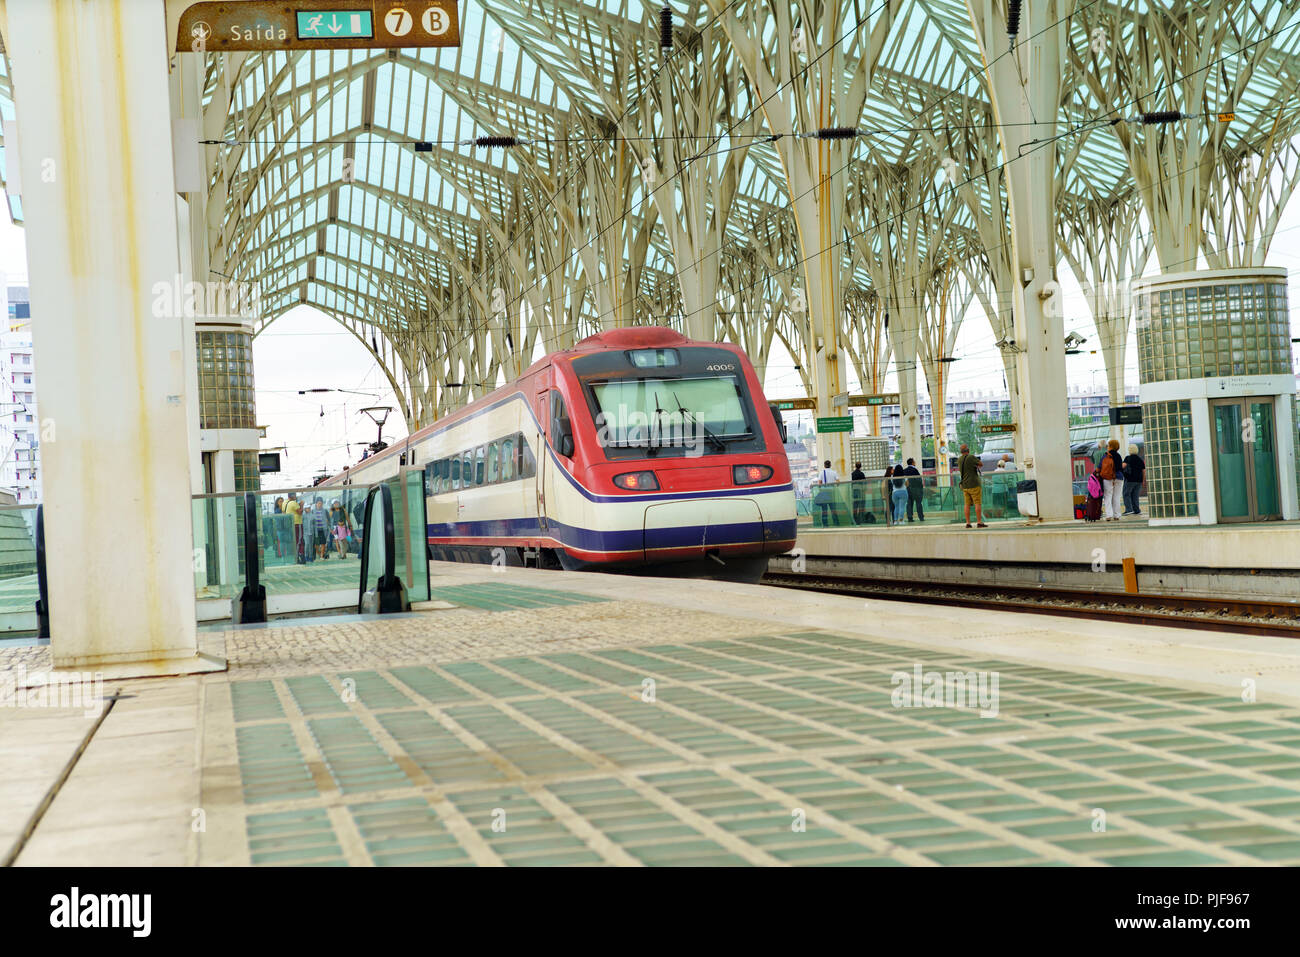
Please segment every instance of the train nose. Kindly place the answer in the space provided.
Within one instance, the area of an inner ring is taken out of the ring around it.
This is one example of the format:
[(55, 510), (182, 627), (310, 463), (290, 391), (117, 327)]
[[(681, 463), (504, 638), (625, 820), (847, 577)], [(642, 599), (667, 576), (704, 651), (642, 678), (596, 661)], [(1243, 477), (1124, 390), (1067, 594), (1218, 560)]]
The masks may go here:
[(764, 538), (763, 516), (756, 502), (746, 498), (706, 498), (647, 506), (644, 518), (644, 546), (646, 560), (703, 557), (706, 551), (729, 546), (762, 545)]

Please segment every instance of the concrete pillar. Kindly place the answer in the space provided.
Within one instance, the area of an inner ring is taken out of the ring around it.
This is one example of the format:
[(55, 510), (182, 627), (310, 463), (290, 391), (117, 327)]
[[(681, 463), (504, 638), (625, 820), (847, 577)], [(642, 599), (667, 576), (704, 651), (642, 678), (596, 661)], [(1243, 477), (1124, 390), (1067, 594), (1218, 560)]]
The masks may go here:
[(183, 318), (154, 314), (154, 284), (172, 281), (179, 271), (165, 16), (163, 5), (85, 0), (77, 3), (10, 3), (6, 41), (14, 83), (33, 309), (43, 318), (34, 330), (34, 346), (42, 377), (42, 412), (56, 432), (42, 447), (45, 467), (46, 530), (53, 659), (58, 668), (96, 669), (107, 677), (185, 673), (225, 667), (197, 651), (185, 386)]
[(1008, 55), (1006, 4), (1001, 0), (966, 0), (987, 67), (986, 78), (1004, 155), (1011, 158), (1006, 172), (1013, 253), (1012, 301), (1018, 394), (1016, 461), (1038, 485), (1039, 517), (1048, 520), (1073, 519), (1072, 476), (1069, 449), (1062, 297), (1055, 275), (1057, 257), (1055, 184), (1056, 148), (1050, 145), (1056, 138), (1063, 65), (1062, 49), (1068, 32), (1068, 0), (1024, 0), (1015, 53)]

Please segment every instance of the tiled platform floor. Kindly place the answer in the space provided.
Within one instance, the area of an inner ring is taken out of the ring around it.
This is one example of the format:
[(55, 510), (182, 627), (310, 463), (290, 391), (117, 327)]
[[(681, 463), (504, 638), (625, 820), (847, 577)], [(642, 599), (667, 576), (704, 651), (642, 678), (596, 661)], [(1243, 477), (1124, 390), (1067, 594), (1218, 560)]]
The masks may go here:
[[(1300, 697), (1291, 693), (1300, 650), (1280, 640), (1197, 637), (1160, 630), (1098, 638), (1086, 622), (813, 596), (761, 588), (461, 567), (434, 579), (435, 597), (460, 606), (419, 615), (318, 625), (298, 621), (225, 632), (228, 674), (119, 683), (124, 691), (17, 862), (370, 865), (724, 864), (891, 865), (1300, 864)], [(894, 676), (922, 670), (998, 673), (997, 715), (956, 707), (894, 707)], [(31, 739), (0, 712), (0, 753), (21, 759)], [(1239, 696), (1240, 675), (1258, 676), (1261, 700), (1248, 704)], [(59, 716), (11, 713), (28, 721), (59, 722)], [(47, 649), (22, 649), (29, 669)]]
[[(1300, 711), (1145, 683), (915, 648), (818, 631), (763, 633), (746, 636), (231, 682), (228, 687), (243, 799), (248, 859), (253, 864), (1107, 864), (1111, 865), (1300, 863)], [(893, 708), (891, 676), (920, 662), (924, 670), (999, 672), (999, 710), (996, 718), (957, 708)], [(491, 586), (467, 585), (460, 597), (483, 600)]]

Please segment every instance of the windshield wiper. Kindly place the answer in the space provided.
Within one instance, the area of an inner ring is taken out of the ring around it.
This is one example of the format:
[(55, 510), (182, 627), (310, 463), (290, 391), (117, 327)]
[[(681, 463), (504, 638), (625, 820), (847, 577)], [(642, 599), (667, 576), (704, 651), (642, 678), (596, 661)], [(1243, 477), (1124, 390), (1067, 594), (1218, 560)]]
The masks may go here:
[(695, 417), (693, 413), (689, 410), (682, 406), (679, 398), (674, 391), (672, 394), (675, 401), (677, 402), (678, 410), (684, 417), (690, 416), (692, 422), (699, 426), (707, 440), (711, 441), (718, 451), (725, 454), (727, 451), (726, 443)]

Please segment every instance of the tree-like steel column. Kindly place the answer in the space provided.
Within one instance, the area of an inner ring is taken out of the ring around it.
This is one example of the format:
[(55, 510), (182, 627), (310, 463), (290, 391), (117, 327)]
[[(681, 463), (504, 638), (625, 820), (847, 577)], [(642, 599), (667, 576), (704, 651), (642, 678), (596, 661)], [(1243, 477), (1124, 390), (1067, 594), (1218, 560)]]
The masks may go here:
[[(1058, 224), (1061, 249), (1083, 291), (1096, 327), (1105, 366), (1110, 407), (1114, 408), (1125, 403), (1125, 372), (1128, 338), (1133, 318), (1130, 281), (1142, 275), (1152, 249), (1151, 232), (1142, 228), (1140, 206), (1130, 186), (1122, 194), (1108, 197), (1075, 195), (1062, 202)], [(1124, 444), (1124, 426), (1111, 425), (1111, 436)]]
[(1075, 0), (1024, 0), (1015, 40), (1008, 50), (1007, 4), (1000, 0), (966, 0), (986, 66), (985, 74), (1007, 173), (1006, 181), (1015, 272), (1011, 291), (1015, 330), (1019, 408), (1018, 423), (1020, 464), (1037, 483), (1039, 518), (1059, 521), (1073, 517), (1067, 407), (1062, 395), (1066, 377), (1061, 293), (1056, 280), (1056, 139), (1068, 22)]
[[(842, 308), (841, 284), (845, 174), (855, 139), (831, 139), (797, 135), (839, 128), (856, 128), (862, 114), (868, 88), (902, 0), (887, 0), (875, 10), (875, 22), (853, 22), (854, 9), (828, 0), (801, 0), (773, 5), (751, 0), (739, 5), (723, 0), (707, 0), (712, 14), (718, 15), (762, 107), (770, 131), (783, 134), (774, 144), (780, 156), (798, 237), (813, 351), (818, 416), (833, 416), (832, 397), (847, 390), (839, 339)], [(829, 459), (841, 475), (847, 474), (847, 433), (818, 434), (818, 459)]]

